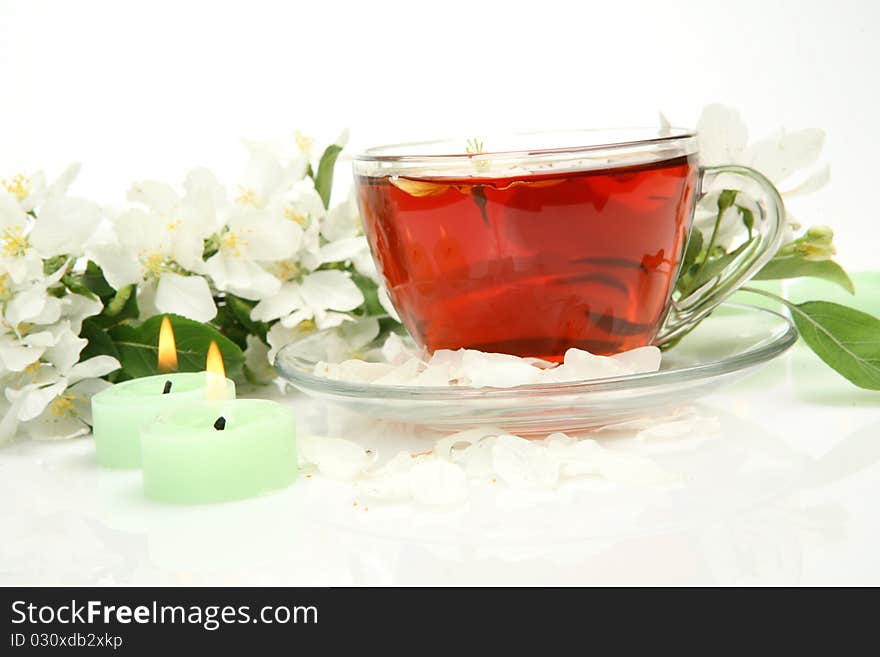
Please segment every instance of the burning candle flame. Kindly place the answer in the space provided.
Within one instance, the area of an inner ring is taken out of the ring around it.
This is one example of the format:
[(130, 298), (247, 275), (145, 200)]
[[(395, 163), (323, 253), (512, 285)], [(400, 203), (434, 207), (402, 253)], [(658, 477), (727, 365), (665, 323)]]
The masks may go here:
[(178, 367), (178, 362), (176, 344), (172, 326), (169, 319), (166, 315), (162, 321), (159, 334), (158, 345), (158, 367), (160, 371), (167, 372), (176, 371)]
[(227, 391), (225, 369), (221, 353), (216, 343), (212, 341), (207, 352), (206, 365), (206, 395), (207, 399), (217, 401), (227, 399)]

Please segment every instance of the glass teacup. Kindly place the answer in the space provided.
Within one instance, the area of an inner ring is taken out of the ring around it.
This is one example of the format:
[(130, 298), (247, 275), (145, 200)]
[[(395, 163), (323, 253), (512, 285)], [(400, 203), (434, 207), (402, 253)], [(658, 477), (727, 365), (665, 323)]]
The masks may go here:
[[(784, 210), (777, 191), (760, 173), (740, 166), (700, 167), (697, 134), (686, 130), (631, 129), (619, 130), (528, 133), (488, 140), (422, 142), (372, 148), (355, 157), (354, 170), (359, 203), (372, 253), (397, 311), (414, 340), (431, 350), (464, 348), (559, 360), (570, 346), (605, 355), (676, 338), (710, 312), (770, 259), (781, 241)], [(749, 191), (758, 204), (751, 228), (753, 239), (699, 288), (674, 295), (698, 196), (705, 181), (720, 176)]]

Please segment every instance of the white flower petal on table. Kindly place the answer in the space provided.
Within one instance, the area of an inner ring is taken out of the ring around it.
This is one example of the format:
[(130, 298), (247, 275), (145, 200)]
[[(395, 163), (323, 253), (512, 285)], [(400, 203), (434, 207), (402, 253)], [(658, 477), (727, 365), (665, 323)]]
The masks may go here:
[(506, 434), (495, 438), (492, 447), (492, 455), (493, 469), (499, 478), (512, 488), (525, 489), (554, 489), (559, 482), (560, 468), (558, 462), (551, 457), (545, 448), (536, 443), (514, 435)]
[(486, 353), (473, 350), (462, 350), (462, 367), (463, 375), (470, 381), (470, 385), (476, 387), (509, 387), (536, 383), (543, 372), (522, 358), (505, 354)]
[(310, 307), (343, 311), (352, 311), (364, 302), (363, 294), (357, 286), (345, 272), (338, 270), (325, 270), (313, 272), (303, 279), (300, 290), (303, 298)]
[(393, 365), (401, 365), (414, 357), (421, 356), (418, 352), (407, 347), (398, 333), (390, 333), (383, 344), (381, 351), (382, 356), (385, 361)]
[(363, 495), (374, 499), (386, 501), (403, 501), (411, 499), (413, 494), (412, 487), (411, 472), (416, 463), (416, 459), (407, 452), (399, 452), (389, 461), (380, 468), (367, 472), (365, 476), (357, 480), (356, 485), (358, 492)]
[(47, 258), (63, 254), (77, 256), (81, 254), (86, 243), (94, 234), (96, 228), (101, 219), (101, 210), (97, 204), (83, 199), (73, 198), (59, 198), (47, 202), (40, 210), (39, 216), (29, 236), (29, 241), (42, 256)]
[(298, 442), (299, 453), (303, 463), (315, 465), (322, 475), (332, 479), (343, 481), (351, 481), (370, 467), (375, 462), (375, 456), (356, 443), (341, 439), (316, 436), (304, 436)]
[(196, 275), (186, 276), (170, 272), (163, 272), (159, 279), (156, 292), (155, 301), (156, 308), (162, 313), (170, 313), (180, 315), (201, 322), (208, 322), (216, 316), (217, 310), (210, 288), (204, 277)]
[(378, 385), (409, 385), (419, 373), (423, 365), (419, 358), (411, 358), (403, 363), (392, 366), (390, 371), (372, 382)]
[(673, 483), (682, 480), (680, 476), (670, 473), (651, 460), (631, 454), (626, 454), (603, 448), (597, 455), (599, 472), (602, 477), (611, 481), (628, 484), (643, 485), (652, 485)]
[(413, 500), (421, 504), (432, 506), (449, 506), (461, 503), (468, 498), (468, 488), (467, 475), (461, 467), (447, 461), (435, 459), (425, 459), (416, 463), (410, 472), (410, 477)]
[(659, 348), (655, 346), (646, 346), (635, 348), (610, 357), (628, 369), (629, 373), (633, 374), (653, 372), (658, 371), (661, 363), (662, 354)]
[(700, 158), (702, 164), (708, 166), (743, 163), (748, 139), (748, 129), (736, 109), (719, 104), (712, 104), (705, 107), (697, 124), (697, 130), (700, 146)]

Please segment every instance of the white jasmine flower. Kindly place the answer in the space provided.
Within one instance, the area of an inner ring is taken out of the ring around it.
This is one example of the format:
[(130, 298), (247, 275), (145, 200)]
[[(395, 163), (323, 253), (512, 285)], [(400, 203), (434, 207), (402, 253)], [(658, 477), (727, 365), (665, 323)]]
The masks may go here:
[(128, 195), (129, 200), (143, 205), (146, 209), (132, 208), (113, 219), (113, 233), (89, 244), (86, 249), (87, 256), (100, 266), (108, 283), (116, 289), (137, 283), (147, 290), (145, 297), (152, 298), (158, 312), (173, 312), (198, 321), (206, 321), (216, 316), (216, 307), (207, 281), (199, 275), (187, 275), (191, 272), (201, 273), (204, 269), (203, 256), (206, 240), (218, 230), (218, 208), (222, 206), (224, 193), (212, 174), (204, 169), (196, 169), (186, 176), (183, 196), (167, 184), (146, 180), (134, 185)]
[(284, 283), (276, 293), (263, 299), (254, 307), (251, 316), (255, 321), (272, 321), (278, 319), (283, 327), (292, 328), (304, 321), (312, 321), (316, 327), (320, 329), (336, 326), (352, 318), (346, 312), (356, 309), (365, 301), (363, 295), (348, 273), (340, 270), (320, 270), (307, 275), (299, 283), (293, 282)]
[(264, 211), (244, 206), (238, 206), (231, 209), (218, 240), (218, 251), (204, 263), (204, 270), (211, 278), (218, 289), (249, 299), (257, 300), (276, 294), (281, 286), (281, 281), (264, 268), (262, 264), (285, 259), (295, 252), (301, 240), (301, 228), (294, 222), (279, 219)]
[(29, 236), (32, 220), (21, 207), (16, 198), (6, 191), (0, 190), (0, 271), (9, 278), (12, 283), (19, 283), (27, 279), (36, 277), (42, 274), (43, 265), (41, 257), (32, 246)]
[[(700, 158), (703, 165), (739, 164), (750, 167), (762, 173), (773, 182), (784, 198), (816, 191), (826, 184), (830, 178), (830, 169), (827, 165), (815, 168), (824, 144), (824, 131), (816, 129), (808, 129), (791, 132), (779, 131), (767, 138), (749, 145), (747, 128), (736, 109), (714, 103), (704, 109), (697, 126), (700, 142)], [(698, 205), (694, 224), (709, 241), (717, 216), (719, 193), (727, 186), (725, 176), (720, 176), (713, 184)], [(720, 224), (715, 244), (729, 250), (743, 237), (745, 229), (738, 210), (733, 206), (727, 210)], [(757, 204), (743, 192), (737, 194), (736, 203), (747, 207), (757, 215)], [(787, 231), (789, 236), (782, 243), (791, 241), (796, 224), (789, 215)]]
[(86, 242), (93, 236), (101, 218), (101, 210), (97, 204), (83, 199), (65, 197), (50, 199), (40, 207), (38, 216), (29, 235), (29, 241), (40, 255), (45, 258), (63, 254), (75, 256), (81, 255)]
[(39, 171), (29, 175), (18, 174), (8, 179), (0, 180), (0, 186), (15, 197), (21, 208), (26, 212), (30, 212), (41, 206), (48, 201), (65, 196), (70, 186), (79, 174), (80, 164), (72, 164), (67, 167), (53, 183), (48, 184), (44, 173)]
[(234, 201), (239, 204), (259, 209), (268, 208), (275, 197), (288, 192), (296, 182), (304, 179), (309, 164), (308, 157), (300, 153), (292, 157), (287, 156), (282, 145), (268, 142), (244, 142), (249, 154), (249, 160), (245, 170), (244, 181), (239, 187)]
[(5, 395), (7, 403), (4, 416), (0, 423), (4, 433), (0, 437), (0, 442), (13, 438), (22, 423), (24, 428), (32, 437), (40, 439), (51, 439), (71, 437), (87, 432), (90, 419), (88, 404), (91, 394), (105, 386), (105, 382), (95, 380), (118, 369), (120, 365), (116, 359), (108, 356), (97, 356), (62, 370), (50, 364), (40, 364), (25, 376), (6, 384)]

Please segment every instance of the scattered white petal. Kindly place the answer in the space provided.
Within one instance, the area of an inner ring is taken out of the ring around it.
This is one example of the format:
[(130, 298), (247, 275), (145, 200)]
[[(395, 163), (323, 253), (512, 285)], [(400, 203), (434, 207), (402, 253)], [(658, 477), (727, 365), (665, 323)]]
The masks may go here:
[(299, 438), (298, 443), (299, 455), (302, 462), (316, 466), (321, 474), (331, 479), (343, 481), (350, 481), (368, 469), (375, 460), (375, 456), (356, 443), (341, 439), (316, 436), (305, 436)]

